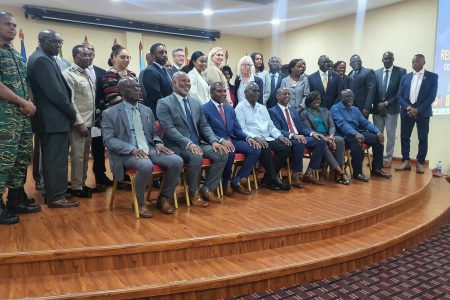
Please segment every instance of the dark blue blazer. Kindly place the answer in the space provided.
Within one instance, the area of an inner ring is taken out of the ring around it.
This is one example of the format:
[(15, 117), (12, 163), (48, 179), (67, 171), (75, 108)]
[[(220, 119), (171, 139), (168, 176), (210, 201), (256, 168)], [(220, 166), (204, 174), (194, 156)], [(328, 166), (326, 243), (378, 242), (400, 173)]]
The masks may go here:
[[(279, 129), (283, 136), (288, 137), (290, 134), (287, 122), (285, 118), (284, 113), (279, 106), (280, 105), (276, 105), (268, 110), (271, 118), (276, 128)], [(308, 128), (304, 126), (297, 111), (293, 108), (289, 107), (290, 114), (296, 128), (299, 134), (306, 136), (310, 136), (312, 131)]]
[[(258, 86), (260, 91), (260, 95), (258, 101), (261, 104), (263, 104), (263, 91), (264, 93), (263, 83), (262, 79), (254, 75), (254, 80)], [(236, 106), (238, 103), (238, 97), (237, 95), (241, 80), (239, 76), (237, 76), (235, 80), (234, 87), (234, 91), (236, 99)]]
[(157, 66), (152, 64), (147, 67), (143, 72), (142, 80), (142, 84), (145, 90), (144, 95), (145, 95), (144, 104), (149, 107), (150, 107), (153, 112), (156, 112), (157, 101), (172, 94), (172, 90), (171, 83), (162, 69)]
[[(267, 108), (270, 108), (277, 104), (276, 93), (276, 91), (280, 88), (282, 80), (282, 79), (287, 76), (279, 72), (278, 80), (275, 85), (275, 89), (273, 92), (271, 89), (271, 93), (266, 103)], [(270, 78), (272, 73), (269, 72), (269, 78)], [(271, 84), (271, 81), (269, 81), (269, 84)]]
[(225, 116), (227, 123), (225, 125), (214, 103), (210, 99), (210, 101), (202, 105), (202, 109), (206, 118), (218, 140), (225, 139), (246, 140), (247, 136), (242, 130), (236, 117), (235, 111), (232, 106), (228, 104), (224, 104), (224, 110)]
[(400, 86), (398, 94), (402, 113), (406, 113), (406, 108), (411, 105), (418, 110), (418, 113), (424, 117), (428, 117), (432, 116), (432, 104), (435, 100), (437, 94), (438, 82), (438, 76), (436, 73), (425, 71), (421, 86), (418, 94), (417, 101), (412, 105), (409, 98), (413, 72), (410, 73), (403, 77), (400, 83)]
[(327, 90), (325, 91), (323, 87), (322, 80), (321, 76), (319, 71), (316, 72), (308, 76), (308, 80), (310, 89), (310, 91), (318, 91), (321, 96), (321, 106), (326, 108), (329, 110), (333, 105), (339, 101), (339, 95), (340, 81), (339, 74), (333, 71), (329, 70), (328, 73), (328, 77)]
[[(397, 66), (393, 66), (392, 73), (389, 80), (388, 87), (384, 101), (390, 102), (386, 108), (386, 112), (390, 114), (398, 114), (400, 110), (399, 102), (397, 97), (401, 78), (406, 75), (406, 70)], [(384, 68), (381, 68), (375, 71), (377, 87), (377, 93), (373, 103), (373, 114), (377, 114), (381, 112), (377, 108), (379, 103), (383, 101), (382, 96), (382, 85)]]

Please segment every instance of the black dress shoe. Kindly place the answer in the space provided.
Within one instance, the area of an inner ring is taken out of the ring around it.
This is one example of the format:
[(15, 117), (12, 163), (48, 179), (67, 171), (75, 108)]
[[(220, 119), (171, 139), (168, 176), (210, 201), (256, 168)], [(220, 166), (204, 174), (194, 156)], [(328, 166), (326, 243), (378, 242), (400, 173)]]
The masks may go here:
[(377, 170), (372, 170), (371, 175), (373, 176), (385, 178), (391, 178), (392, 176), (391, 174), (387, 173), (386, 173), (381, 169), (375, 169)]
[(84, 190), (92, 194), (92, 193), (96, 193), (100, 191), (99, 190), (97, 187), (93, 188), (92, 188), (88, 186), (83, 186), (83, 190)]
[(288, 185), (290, 184), (284, 182), (280, 179), (276, 179), (273, 183), (281, 190), (289, 191), (291, 189), (291, 185)]
[(11, 206), (6, 205), (8, 211), (14, 214), (27, 214), (39, 212), (41, 211), (41, 206), (39, 205), (35, 205), (29, 206), (31, 205), (25, 205), (22, 203), (18, 204), (20, 205), (15, 206), (9, 205)]
[(111, 181), (108, 177), (104, 176), (104, 179), (103, 177), (101, 178), (96, 178), (96, 184), (102, 185), (111, 186), (113, 185), (113, 181)]
[(71, 194), (73, 197), (84, 198), (91, 198), (92, 196), (92, 194), (86, 190), (82, 189), (80, 190), (71, 190)]
[(0, 224), (5, 225), (10, 225), (15, 224), (20, 222), (20, 218), (19, 217), (15, 215), (10, 213), (9, 211), (4, 208), (1, 208), (0, 206)]
[(57, 200), (51, 201), (48, 202), (48, 207), (51, 208), (65, 208), (78, 207), (80, 204), (80, 202), (73, 200), (69, 200), (63, 197)]
[(280, 190), (280, 188), (272, 182), (261, 181), (260, 185), (263, 187), (268, 188), (266, 189), (276, 190)]
[(363, 174), (361, 173), (357, 174), (355, 174), (354, 177), (356, 180), (363, 182), (368, 182), (369, 178)]

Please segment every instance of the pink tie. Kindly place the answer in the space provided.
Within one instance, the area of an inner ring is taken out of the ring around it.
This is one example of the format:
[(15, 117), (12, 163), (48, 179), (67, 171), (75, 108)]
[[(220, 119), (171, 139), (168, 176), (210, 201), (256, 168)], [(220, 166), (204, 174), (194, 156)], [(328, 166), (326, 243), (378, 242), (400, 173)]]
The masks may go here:
[(223, 106), (221, 103), (219, 106), (219, 112), (224, 123), (226, 124), (226, 120), (223, 108)]

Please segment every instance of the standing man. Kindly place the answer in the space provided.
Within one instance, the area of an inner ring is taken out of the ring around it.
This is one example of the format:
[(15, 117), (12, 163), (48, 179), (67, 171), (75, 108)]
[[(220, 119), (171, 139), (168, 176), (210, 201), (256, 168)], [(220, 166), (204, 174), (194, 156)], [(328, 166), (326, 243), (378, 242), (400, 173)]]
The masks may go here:
[[(213, 131), (220, 143), (230, 151), (227, 163), (222, 175), (222, 179), (224, 186), (224, 195), (231, 197), (235, 191), (240, 194), (249, 195), (250, 191), (241, 185), (241, 180), (248, 177), (251, 173), (260, 156), (260, 145), (253, 139), (243, 132), (237, 120), (235, 112), (232, 106), (227, 104), (226, 95), (226, 87), (220, 82), (211, 83), (210, 90), (211, 100), (202, 106), (204, 114)], [(232, 170), (235, 156), (235, 152), (245, 154), (246, 158), (243, 164), (235, 176), (232, 180)]]
[[(31, 125), (29, 117), (35, 114), (36, 109), (31, 100), (32, 95), (29, 89), (26, 77), (26, 66), (21, 55), (12, 47), (12, 42), (17, 34), (15, 17), (7, 12), (0, 12), (0, 137), (0, 224), (14, 224), (19, 222), (19, 218), (15, 213), (31, 213), (41, 211), (41, 206), (31, 206), (26, 203), (26, 197), (24, 186), (27, 168), (31, 160), (32, 144), (32, 136)], [(2, 199), (4, 189), (8, 187), (8, 199), (6, 207)]]
[(181, 71), (181, 70), (185, 63), (185, 53), (183, 49), (179, 48), (172, 50), (172, 60), (173, 62), (172, 67), (170, 71), (171, 75), (175, 74), (177, 72)]
[[(150, 107), (152, 111), (156, 112), (157, 103), (159, 99), (169, 96), (172, 92), (172, 79), (169, 73), (165, 67), (167, 60), (167, 51), (165, 45), (160, 43), (156, 43), (151, 46), (150, 51), (152, 58), (153, 63), (145, 69), (142, 78), (142, 85), (144, 86), (146, 98), (144, 100), (144, 104), (149, 107)], [(156, 117), (159, 118), (158, 114)]]
[(321, 106), (327, 108), (328, 110), (338, 101), (339, 97), (339, 86), (340, 82), (338, 74), (329, 68), (330, 61), (329, 57), (325, 55), (321, 55), (318, 59), (318, 63), (319, 69), (318, 71), (308, 76), (310, 91), (318, 91), (320, 94), (322, 102), (321, 101)]
[(355, 106), (359, 108), (365, 118), (368, 118), (373, 102), (375, 96), (376, 88), (376, 82), (374, 70), (365, 68), (362, 65), (362, 61), (359, 55), (355, 54), (350, 59), (350, 65), (353, 70), (349, 74), (347, 78), (347, 86), (352, 90), (355, 97)]
[(118, 85), (119, 91), (124, 101), (107, 109), (103, 112), (102, 127), (104, 142), (109, 151), (111, 168), (115, 178), (120, 181), (124, 179), (124, 168), (133, 168), (137, 171), (135, 179), (136, 195), (139, 206), (140, 217), (149, 218), (153, 216), (144, 203), (144, 195), (147, 186), (152, 184), (152, 177), (153, 165), (156, 164), (165, 169), (164, 182), (158, 201), (158, 206), (163, 213), (172, 214), (174, 210), (172, 205), (175, 188), (183, 166), (183, 160), (171, 150), (165, 147), (157, 133), (153, 112), (147, 107), (138, 103), (140, 92), (140, 85), (134, 78), (128, 77), (119, 81)]
[(285, 76), (280, 72), (281, 68), (281, 60), (278, 56), (274, 56), (269, 59), (268, 63), (269, 67), (269, 73), (271, 89), (270, 95), (267, 101), (267, 102), (263, 104), (268, 108), (272, 108), (271, 107), (277, 104), (276, 96), (276, 92), (279, 88), (281, 86), (281, 82), (282, 80)]
[(87, 177), (87, 173), (91, 140), (91, 129), (94, 125), (95, 97), (95, 89), (90, 77), (87, 69), (91, 62), (91, 53), (88, 48), (82, 45), (76, 45), (72, 50), (73, 62), (72, 66), (63, 71), (63, 75), (71, 91), (71, 100), (76, 113), (76, 121), (70, 126), (69, 136), (71, 164), (71, 192), (72, 196), (83, 198), (91, 198), (92, 189), (85, 186), (85, 181)]
[[(189, 189), (189, 195), (192, 200), (193, 205), (205, 207), (209, 205), (206, 201), (221, 203), (222, 199), (215, 196), (215, 190), (219, 184), (224, 169), (228, 158), (228, 150), (218, 142), (219, 140), (211, 129), (203, 113), (199, 99), (188, 97), (190, 86), (189, 76), (183, 72), (176, 72), (173, 77), (173, 94), (158, 101), (157, 114), (162, 128), (164, 132), (163, 139), (166, 145), (183, 158), (188, 165), (187, 170), (187, 178)], [(198, 186), (203, 157), (210, 159), (212, 163), (202, 187), (200, 195), (198, 192)]]
[(373, 118), (374, 124), (382, 133), (386, 127), (386, 133), (387, 139), (383, 167), (388, 168), (390, 167), (395, 145), (395, 135), (397, 126), (398, 116), (400, 110), (400, 106), (397, 95), (398, 93), (401, 78), (406, 74), (406, 70), (402, 68), (393, 65), (394, 59), (394, 54), (390, 51), (383, 53), (382, 60), (384, 67), (375, 71), (377, 87), (377, 93), (373, 105)]
[(417, 124), (417, 132), (419, 141), (416, 168), (416, 172), (421, 174), (424, 173), (423, 165), (426, 158), (428, 147), (428, 138), (430, 117), (432, 116), (432, 104), (436, 98), (438, 85), (438, 75), (424, 69), (425, 61), (424, 55), (420, 54), (416, 54), (412, 60), (412, 67), (414, 71), (403, 77), (401, 81), (398, 94), (400, 105), (401, 132), (402, 165), (394, 170), (398, 171), (411, 170), (410, 161), (410, 140), (413, 128)]
[(75, 122), (76, 118), (76, 112), (71, 101), (71, 91), (60, 71), (54, 57), (60, 50), (63, 41), (58, 33), (52, 30), (43, 30), (38, 34), (39, 45), (36, 50), (30, 57), (28, 63), (28, 77), (33, 93), (36, 106), (36, 113), (32, 119), (32, 123), (34, 130), (39, 136), (41, 142), (44, 180), (44, 184), (46, 191), (46, 200), (49, 208), (65, 208), (79, 206), (79, 202), (72, 200), (67, 200), (64, 196), (67, 189), (68, 161), (68, 151), (69, 143), (68, 134), (71, 123)]

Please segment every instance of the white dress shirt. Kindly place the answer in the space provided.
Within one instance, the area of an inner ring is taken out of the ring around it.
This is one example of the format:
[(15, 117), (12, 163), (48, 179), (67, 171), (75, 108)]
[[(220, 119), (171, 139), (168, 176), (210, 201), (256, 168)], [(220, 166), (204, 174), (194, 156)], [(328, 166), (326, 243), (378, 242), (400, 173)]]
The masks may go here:
[(417, 99), (420, 89), (423, 79), (425, 70), (423, 68), (421, 71), (417, 72), (414, 71), (413, 73), (413, 77), (411, 82), (410, 93), (410, 100), (411, 104), (414, 104), (417, 100)]

